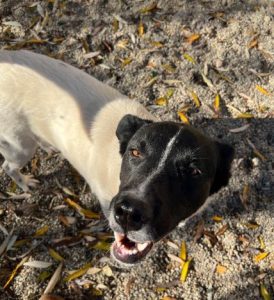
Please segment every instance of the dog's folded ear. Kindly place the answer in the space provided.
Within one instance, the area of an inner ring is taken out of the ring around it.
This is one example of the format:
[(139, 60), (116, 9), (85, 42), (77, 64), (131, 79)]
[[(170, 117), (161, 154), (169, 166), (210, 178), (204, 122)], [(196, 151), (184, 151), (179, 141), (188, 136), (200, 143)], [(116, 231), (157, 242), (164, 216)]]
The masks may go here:
[(217, 166), (214, 180), (211, 187), (210, 194), (212, 194), (218, 191), (219, 189), (227, 184), (231, 175), (230, 172), (231, 164), (234, 157), (234, 149), (232, 146), (215, 141), (216, 148), (217, 162)]
[(120, 144), (120, 153), (122, 156), (125, 152), (129, 141), (138, 129), (147, 124), (152, 123), (152, 121), (139, 118), (139, 117), (130, 114), (126, 114), (120, 121), (117, 128), (116, 132), (116, 136), (118, 137)]

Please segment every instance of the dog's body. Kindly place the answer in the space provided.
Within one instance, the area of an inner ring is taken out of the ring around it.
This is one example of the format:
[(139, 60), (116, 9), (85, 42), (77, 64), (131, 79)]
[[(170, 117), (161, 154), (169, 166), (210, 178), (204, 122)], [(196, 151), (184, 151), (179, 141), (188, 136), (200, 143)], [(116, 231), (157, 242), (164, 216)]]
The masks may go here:
[(0, 152), (5, 158), (3, 168), (25, 192), (36, 183), (35, 179), (20, 173), (20, 169), (31, 159), (39, 143), (48, 144), (61, 152), (87, 181), (93, 191), (97, 196), (115, 234), (116, 240), (113, 247), (114, 256), (121, 262), (134, 263), (146, 255), (153, 243), (169, 232), (182, 220), (194, 213), (205, 201), (208, 195), (218, 190), (228, 182), (230, 164), (234, 153), (230, 147), (211, 140), (191, 127), (172, 122), (159, 122), (140, 104), (125, 97), (115, 90), (81, 71), (60, 61), (26, 51), (0, 51)]

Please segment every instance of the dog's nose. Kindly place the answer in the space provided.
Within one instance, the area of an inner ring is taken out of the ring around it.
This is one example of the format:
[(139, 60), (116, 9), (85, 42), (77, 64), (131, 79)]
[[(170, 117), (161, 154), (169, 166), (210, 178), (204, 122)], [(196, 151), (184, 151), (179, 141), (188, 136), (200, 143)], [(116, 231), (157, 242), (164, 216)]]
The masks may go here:
[(116, 222), (125, 230), (128, 231), (135, 231), (139, 230), (143, 226), (144, 220), (144, 211), (143, 211), (141, 203), (135, 202), (137, 201), (132, 201), (125, 199), (121, 201), (120, 201), (115, 204), (114, 210), (114, 214)]

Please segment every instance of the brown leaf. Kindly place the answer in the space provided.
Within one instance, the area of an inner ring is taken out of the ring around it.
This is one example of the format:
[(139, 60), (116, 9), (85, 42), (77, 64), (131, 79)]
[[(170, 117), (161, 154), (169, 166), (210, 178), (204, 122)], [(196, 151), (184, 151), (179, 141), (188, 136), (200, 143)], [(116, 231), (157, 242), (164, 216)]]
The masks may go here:
[(196, 228), (196, 231), (194, 237), (194, 242), (196, 242), (203, 236), (204, 232), (204, 221), (202, 220), (200, 220)]
[(216, 233), (216, 236), (220, 236), (223, 235), (228, 228), (228, 224), (223, 225)]
[(199, 40), (201, 36), (200, 34), (193, 34), (189, 36), (188, 36), (186, 40), (186, 42), (190, 44), (191, 45), (195, 42)]
[(215, 245), (218, 241), (218, 240), (214, 232), (213, 231), (209, 231), (205, 230), (204, 233), (204, 234), (209, 240), (212, 247), (216, 246)]

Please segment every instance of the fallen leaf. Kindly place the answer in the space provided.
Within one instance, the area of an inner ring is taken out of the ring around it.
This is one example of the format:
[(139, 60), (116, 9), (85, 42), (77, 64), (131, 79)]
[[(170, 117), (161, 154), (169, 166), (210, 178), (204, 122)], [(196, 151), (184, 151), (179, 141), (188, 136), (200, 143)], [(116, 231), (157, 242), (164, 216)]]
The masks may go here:
[(3, 289), (7, 288), (15, 276), (20, 267), (24, 265), (23, 264), (27, 261), (29, 257), (24, 257), (16, 266), (14, 270), (12, 272), (9, 278), (5, 284), (3, 288), (5, 288)]
[(161, 42), (155, 41), (151, 41), (151, 43), (150, 41), (151, 45), (157, 48), (160, 48), (164, 46)]
[(51, 276), (51, 272), (47, 271), (44, 271), (40, 273), (37, 279), (37, 281), (38, 283), (43, 282)]
[(203, 236), (204, 232), (204, 221), (202, 220), (200, 220), (196, 228), (196, 231), (194, 237), (194, 242), (196, 242)]
[(118, 31), (119, 27), (119, 22), (117, 18), (114, 18), (113, 20), (112, 27), (113, 25), (113, 29), (115, 33)]
[(244, 226), (248, 228), (249, 229), (256, 229), (260, 226), (257, 222), (253, 221), (248, 221), (250, 222), (244, 223)]
[(62, 271), (63, 266), (63, 262), (60, 262), (60, 263), (52, 276), (43, 294), (47, 294), (51, 293), (60, 279)]
[(216, 215), (212, 217), (212, 220), (216, 222), (221, 222), (223, 219), (223, 217)]
[(229, 131), (233, 133), (238, 133), (242, 132), (246, 130), (250, 127), (250, 124), (247, 124), (240, 127), (231, 129)]
[(183, 111), (179, 111), (178, 114), (179, 117), (182, 122), (188, 125), (190, 124), (189, 120), (185, 113)]
[(52, 248), (48, 248), (49, 253), (52, 258), (57, 261), (60, 261), (58, 262), (64, 261), (64, 258), (56, 251)]
[(190, 95), (196, 106), (198, 109), (201, 105), (201, 103), (198, 96), (195, 92), (191, 91), (190, 90)]
[(168, 99), (165, 97), (161, 97), (155, 100), (155, 104), (159, 106), (167, 106), (168, 102)]
[(89, 219), (99, 219), (100, 217), (101, 216), (97, 213), (95, 213), (90, 210), (82, 208), (79, 204), (72, 200), (68, 198), (66, 198), (65, 201), (68, 205), (72, 207), (79, 213), (83, 216)]
[(130, 64), (133, 60), (132, 58), (125, 58), (127, 59), (123, 59), (122, 62), (122, 67), (126, 67), (125, 66)]
[(219, 112), (220, 108), (220, 96), (218, 93), (215, 97), (214, 104), (213, 105), (215, 112)]
[(111, 268), (107, 265), (108, 266), (103, 267), (102, 272), (103, 274), (109, 277), (113, 276), (113, 273)]
[(193, 34), (189, 36), (188, 36), (186, 40), (186, 42), (190, 44), (191, 45), (195, 42), (199, 40), (201, 36), (200, 34)]
[(194, 64), (196, 64), (196, 62), (194, 58), (188, 54), (186, 53), (183, 54), (184, 59), (185, 59)]
[(265, 243), (262, 236), (260, 236), (259, 235), (258, 240), (260, 244), (260, 249), (263, 249), (261, 250), (265, 249), (266, 245), (265, 247)]
[(53, 264), (50, 262), (40, 261), (34, 260), (33, 261), (29, 261), (24, 263), (23, 265), (26, 266), (34, 268), (38, 268), (41, 269), (50, 267)]
[(228, 225), (226, 224), (224, 225), (216, 232), (216, 236), (220, 236), (223, 235), (228, 228)]
[(162, 68), (168, 72), (169, 73), (174, 73), (176, 70), (176, 68), (169, 64), (164, 64), (163, 63)]
[(270, 96), (271, 94), (264, 88), (262, 86), (256, 85), (256, 89), (261, 93), (265, 95)]
[(93, 249), (105, 251), (109, 251), (111, 247), (111, 243), (108, 243), (103, 241), (99, 241), (94, 245), (92, 247)]
[(49, 226), (47, 225), (46, 225), (42, 227), (37, 230), (36, 231), (34, 235), (34, 237), (37, 237), (45, 235), (48, 231), (49, 230)]
[(262, 252), (258, 254), (253, 257), (254, 262), (258, 263), (259, 262), (264, 259), (269, 255), (269, 252)]
[(254, 118), (254, 115), (250, 113), (241, 113), (237, 115), (237, 118), (243, 118), (247, 119)]
[(227, 271), (227, 267), (224, 266), (219, 264), (216, 266), (216, 272), (219, 274), (223, 274)]
[(186, 242), (184, 241), (182, 241), (180, 252), (180, 253), (179, 257), (185, 262), (187, 259), (187, 255)]
[(140, 13), (145, 14), (151, 13), (152, 12), (157, 9), (157, 2), (152, 2), (152, 3), (147, 6), (146, 6), (141, 9), (140, 8)]
[(73, 272), (64, 279), (67, 283), (68, 282), (75, 279), (80, 277), (84, 275), (91, 267), (91, 263), (88, 263), (83, 266), (83, 267), (78, 270)]
[(247, 208), (249, 198), (250, 194), (250, 187), (248, 184), (244, 186), (242, 194), (240, 197), (241, 200), (245, 208)]
[(144, 26), (142, 22), (143, 21), (140, 21), (138, 27), (138, 34), (141, 38), (144, 34)]
[(215, 245), (218, 241), (218, 239), (213, 231), (209, 231), (206, 230), (205, 229), (204, 234), (209, 240), (212, 247), (216, 246)]
[(192, 260), (192, 258), (188, 260), (183, 264), (183, 265), (181, 273), (180, 280), (181, 282), (185, 282), (188, 275), (189, 271), (190, 264)]
[(127, 46), (129, 41), (126, 39), (121, 39), (121, 41), (120, 39), (116, 45), (118, 48), (127, 49)]
[(260, 293), (264, 300), (271, 300), (271, 296), (270, 294), (267, 290), (264, 284), (260, 284)]

